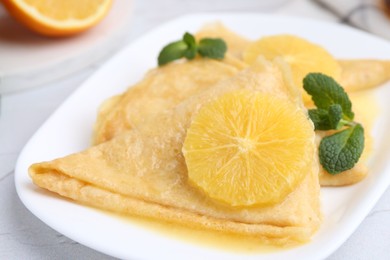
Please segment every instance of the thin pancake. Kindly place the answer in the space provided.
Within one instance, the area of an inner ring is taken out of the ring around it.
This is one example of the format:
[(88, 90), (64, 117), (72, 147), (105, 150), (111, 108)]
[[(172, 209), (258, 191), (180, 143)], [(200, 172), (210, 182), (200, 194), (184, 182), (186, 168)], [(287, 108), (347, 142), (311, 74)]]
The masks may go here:
[(161, 67), (149, 71), (143, 79), (134, 86), (128, 89), (124, 94), (112, 97), (103, 103), (99, 110), (99, 113), (95, 125), (93, 143), (98, 144), (109, 140), (115, 136), (142, 124), (145, 118), (153, 116), (173, 107), (188, 97), (198, 93), (223, 79), (229, 78), (234, 75), (239, 71), (236, 67), (215, 60), (197, 59), (189, 62), (171, 63)]
[(233, 76), (234, 74), (248, 66), (238, 58), (243, 50), (250, 41), (238, 36), (219, 23), (215, 23), (204, 27), (196, 34), (196, 38), (213, 37), (221, 37), (227, 42), (228, 48), (228, 52), (222, 61), (203, 59), (196, 59), (192, 61), (186, 62), (171, 63), (148, 72), (142, 81), (129, 88), (126, 93), (112, 97), (105, 101), (100, 108), (94, 131), (93, 144), (98, 144), (109, 140), (115, 136), (134, 127), (143, 122), (144, 118), (152, 116), (176, 105), (183, 100), (199, 92), (223, 79)]
[[(161, 68), (156, 69), (149, 73), (143, 81), (130, 89), (125, 94), (110, 99), (101, 107), (95, 129), (94, 143), (97, 144), (110, 139), (142, 123), (145, 118), (152, 116), (174, 106), (197, 92), (205, 89), (214, 83), (244, 68), (241, 61), (233, 57), (239, 57), (250, 41), (229, 30), (220, 23), (214, 23), (203, 27), (196, 35), (197, 39), (205, 37), (221, 37), (227, 42), (229, 53), (224, 62), (231, 67), (232, 72), (225, 71), (227, 65), (208, 60), (201, 62), (200, 60), (186, 63), (173, 63)], [(341, 60), (342, 74), (341, 84), (346, 86), (349, 91), (372, 87), (382, 83), (390, 78), (389, 62), (369, 60)], [(320, 185), (325, 186), (340, 186), (353, 184), (363, 179), (367, 174), (366, 160), (362, 159), (355, 167), (348, 171), (332, 176), (320, 167)], [(196, 68), (198, 75), (205, 73), (207, 80), (202, 82), (200, 77), (195, 79), (186, 77), (186, 73), (192, 73)], [(161, 81), (151, 80), (149, 78), (157, 77), (161, 77)], [(183, 78), (187, 79), (185, 84), (181, 84)], [(371, 139), (367, 132), (366, 140)], [(223, 73), (220, 77), (215, 73)], [(321, 138), (321, 132), (317, 135)], [(286, 70), (282, 65), (282, 70)], [(287, 84), (291, 80), (287, 79)], [(365, 127), (370, 126), (365, 123)]]
[[(341, 65), (342, 71), (340, 83), (348, 92), (357, 91), (376, 87), (390, 80), (390, 60), (359, 59), (353, 60), (341, 59), (337, 61)], [(217, 22), (215, 23), (211, 23), (201, 28), (201, 29), (196, 35), (198, 39), (205, 37), (223, 38), (227, 42), (229, 54), (241, 60), (242, 60), (242, 54), (246, 48), (250, 45), (251, 41), (240, 35), (239, 35), (225, 27), (222, 23)]]
[(35, 164), (30, 167), (30, 175), (37, 185), (86, 204), (118, 212), (156, 218), (167, 221), (214, 230), (255, 236), (259, 237), (259, 242), (283, 245), (298, 243), (309, 240), (311, 236), (318, 228), (321, 221), (318, 176), (318, 164), (316, 160), (314, 138), (313, 134), (313, 150), (302, 156), (313, 156), (311, 170), (296, 190), (289, 194), (283, 202), (274, 206), (260, 207), (233, 208), (214, 201), (188, 183), (185, 163), (181, 151), (184, 137), (193, 115), (195, 115), (202, 105), (227, 92), (240, 89), (269, 92), (287, 100), (286, 89), (280, 72), (276, 66), (263, 62), (263, 63), (242, 72), (231, 79), (226, 80), (181, 103), (172, 110), (168, 110), (157, 117), (147, 120), (142, 124), (126, 133), (100, 145), (92, 147), (85, 151), (49, 162)]
[(342, 67), (342, 72), (341, 76), (340, 83), (348, 92), (357, 91), (371, 88), (379, 86), (384, 83), (390, 80), (390, 61), (386, 60), (371, 60), (368, 59), (364, 60), (339, 60), (339, 63)]

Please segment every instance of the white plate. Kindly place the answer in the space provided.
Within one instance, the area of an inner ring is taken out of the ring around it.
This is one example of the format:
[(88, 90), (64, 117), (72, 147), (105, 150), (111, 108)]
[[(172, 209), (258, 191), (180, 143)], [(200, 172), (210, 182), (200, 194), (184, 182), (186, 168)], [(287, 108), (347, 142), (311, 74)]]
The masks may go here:
[(27, 168), (31, 163), (48, 160), (82, 150), (89, 145), (93, 125), (99, 104), (109, 96), (124, 91), (126, 87), (140, 79), (146, 71), (156, 65), (156, 59), (159, 51), (166, 43), (180, 38), (185, 31), (194, 32), (207, 22), (221, 21), (233, 30), (254, 39), (264, 35), (283, 33), (290, 33), (302, 36), (325, 47), (338, 58), (390, 58), (390, 45), (385, 41), (362, 32), (338, 25), (304, 19), (253, 14), (200, 14), (182, 17), (163, 25), (135, 41), (110, 60), (64, 102), (60, 108), (56, 111), (30, 140), (20, 155), (15, 172), (15, 181), (18, 194), (27, 208), (48, 225), (70, 238), (94, 249), (116, 257), (128, 259), (186, 259), (190, 258), (203, 259), (323, 259), (339, 247), (351, 234), (370, 211), (390, 183), (390, 166), (388, 162), (390, 147), (389, 137), (384, 134), (390, 129), (390, 124), (386, 116), (390, 111), (390, 106), (386, 99), (390, 94), (390, 84), (376, 90), (378, 96), (383, 107), (383, 111), (374, 129), (375, 149), (371, 163), (371, 174), (361, 183), (349, 187), (332, 189), (322, 189), (321, 199), (324, 216), (324, 221), (319, 231), (310, 243), (290, 250), (264, 254), (247, 254), (231, 253), (215, 249), (206, 248), (169, 238), (124, 221), (110, 215), (49, 194), (34, 186), (27, 174)]

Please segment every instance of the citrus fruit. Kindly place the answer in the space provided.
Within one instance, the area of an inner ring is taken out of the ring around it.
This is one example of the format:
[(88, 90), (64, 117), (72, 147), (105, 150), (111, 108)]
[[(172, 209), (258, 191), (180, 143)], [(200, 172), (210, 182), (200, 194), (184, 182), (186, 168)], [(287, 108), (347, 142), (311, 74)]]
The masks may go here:
[[(280, 56), (284, 58), (289, 65), (290, 65), (296, 87), (303, 87), (303, 79), (308, 73), (317, 72), (325, 74), (337, 80), (340, 78), (341, 68), (337, 61), (322, 47), (299, 37), (291, 35), (275, 35), (261, 38), (250, 45), (244, 52), (244, 61), (251, 64), (261, 55), (270, 60)], [(303, 95), (304, 102), (310, 101), (310, 96), (301, 88)]]
[(281, 202), (289, 193), (293, 191), (302, 180), (310, 171), (315, 150), (313, 125), (308, 119), (306, 113), (288, 100), (268, 94), (246, 90), (242, 90), (226, 94), (209, 103), (205, 104), (194, 118), (187, 132), (183, 147), (183, 151), (188, 171), (189, 181), (202, 190), (211, 198), (224, 202), (232, 206), (269, 205)]
[(99, 22), (109, 11), (113, 0), (62, 0), (50, 1), (50, 2), (42, 0), (3, 0), (4, 5), (11, 15), (15, 17), (19, 21), (34, 31), (47, 36), (62, 36), (71, 35), (86, 30)]

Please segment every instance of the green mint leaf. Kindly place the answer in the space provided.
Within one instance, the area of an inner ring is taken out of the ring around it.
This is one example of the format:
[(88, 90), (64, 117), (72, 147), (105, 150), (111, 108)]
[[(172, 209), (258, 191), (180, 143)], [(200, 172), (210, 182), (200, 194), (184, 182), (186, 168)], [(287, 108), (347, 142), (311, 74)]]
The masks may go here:
[(320, 162), (324, 169), (331, 174), (335, 174), (351, 169), (356, 164), (360, 157), (364, 148), (364, 128), (359, 124), (355, 125), (337, 133), (327, 137), (323, 138), (320, 144), (319, 150), (319, 154)]
[(196, 47), (194, 48), (190, 48), (184, 51), (184, 57), (190, 60), (194, 59), (196, 57), (197, 51)]
[(194, 46), (196, 46), (196, 42), (195, 37), (191, 34), (187, 32), (183, 35), (183, 40), (189, 47)]
[(329, 117), (329, 121), (331, 128), (329, 129), (339, 129), (340, 127), (339, 121), (342, 119), (343, 113), (342, 107), (338, 104), (334, 104), (329, 107), (328, 112)]
[(327, 130), (331, 129), (329, 121), (329, 115), (327, 110), (321, 109), (310, 109), (308, 112), (310, 118), (314, 124), (315, 128), (315, 130)]
[(227, 46), (225, 42), (221, 39), (205, 38), (204, 38), (200, 40), (198, 48), (198, 51), (201, 56), (210, 58), (215, 59), (223, 59), (227, 50)]
[(197, 46), (195, 38), (193, 35), (187, 32), (186, 32), (183, 37), (183, 41), (187, 44), (187, 50), (184, 51), (184, 57), (185, 57), (190, 60), (194, 59), (197, 53)]
[(331, 105), (328, 110), (322, 109), (311, 109), (308, 111), (310, 119), (314, 122), (315, 130), (325, 130), (338, 129), (339, 127), (339, 123), (342, 117), (342, 109), (340, 105), (336, 104), (335, 105)]
[(316, 106), (320, 109), (328, 110), (331, 105), (338, 104), (341, 106), (343, 114), (344, 119), (352, 121), (354, 117), (354, 113), (352, 111), (352, 105), (350, 100), (347, 94), (341, 86), (332, 78), (323, 74), (319, 73), (310, 73), (304, 78), (303, 83), (305, 91), (312, 96), (312, 99)]
[(173, 42), (167, 45), (163, 48), (159, 54), (158, 59), (158, 65), (160, 66), (170, 62), (184, 57), (185, 53), (188, 48), (188, 45), (182, 40), (174, 42)]

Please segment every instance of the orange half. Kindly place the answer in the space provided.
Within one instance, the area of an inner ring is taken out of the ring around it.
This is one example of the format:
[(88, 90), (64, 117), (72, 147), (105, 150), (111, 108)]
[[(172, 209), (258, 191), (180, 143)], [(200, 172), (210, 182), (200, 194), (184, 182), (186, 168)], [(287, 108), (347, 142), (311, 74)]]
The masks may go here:
[(48, 36), (63, 36), (72, 35), (86, 30), (95, 25), (105, 17), (110, 9), (112, 4), (112, 0), (58, 0), (49, 2), (44, 0), (3, 0), (3, 4), (12, 16), (26, 26), (36, 32)]

